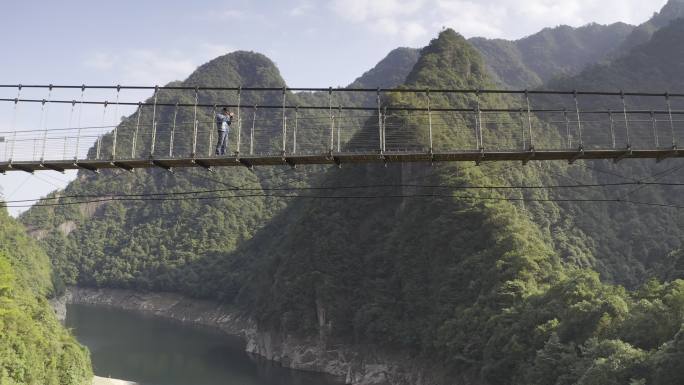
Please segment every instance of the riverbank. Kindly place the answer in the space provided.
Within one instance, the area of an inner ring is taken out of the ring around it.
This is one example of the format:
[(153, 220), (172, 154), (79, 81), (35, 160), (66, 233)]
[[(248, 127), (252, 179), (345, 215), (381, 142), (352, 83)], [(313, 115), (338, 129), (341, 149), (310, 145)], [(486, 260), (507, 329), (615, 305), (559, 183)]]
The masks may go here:
[(101, 377), (95, 376), (93, 379), (92, 385), (137, 385), (137, 384), (133, 382), (115, 379)]
[(190, 325), (203, 326), (217, 329), (227, 334), (240, 337), (245, 343), (245, 351), (257, 357), (280, 363), (285, 368), (325, 373), (338, 377), (341, 383), (356, 385), (410, 385), (475, 384), (469, 377), (454, 378), (446, 376), (444, 368), (436, 368), (424, 362), (418, 362), (400, 354), (389, 354), (372, 348), (334, 344), (322, 333), (317, 337), (303, 338), (260, 330), (253, 320), (231, 307), (212, 301), (192, 299), (175, 293), (142, 293), (126, 290), (78, 288), (68, 288), (66, 295), (52, 303), (60, 319), (66, 317), (66, 304), (79, 304), (112, 307), (171, 319)]

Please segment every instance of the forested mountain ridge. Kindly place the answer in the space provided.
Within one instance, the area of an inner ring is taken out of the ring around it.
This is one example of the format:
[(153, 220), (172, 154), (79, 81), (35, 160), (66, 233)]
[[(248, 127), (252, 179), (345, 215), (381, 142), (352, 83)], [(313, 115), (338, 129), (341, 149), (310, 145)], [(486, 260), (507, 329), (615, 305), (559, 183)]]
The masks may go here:
[[(21, 218), (34, 229), (47, 229), (49, 234), (42, 240), (66, 283), (176, 291), (235, 304), (257, 319), (262, 329), (285, 333), (320, 336), (323, 343), (371, 344), (432, 360), (453, 373), (469, 373), (475, 381), (491, 384), (616, 384), (633, 383), (675, 384), (682, 371), (682, 281), (665, 284), (650, 282), (636, 293), (601, 283), (596, 273), (576, 267), (591, 265), (591, 239), (577, 228), (565, 209), (552, 202), (531, 202), (524, 207), (504, 201), (477, 199), (504, 197), (498, 193), (484, 192), (473, 195), (455, 194), (427, 201), (414, 199), (315, 199), (290, 203), (268, 198), (150, 203), (145, 204), (114, 202), (86, 209), (76, 207), (34, 208)], [(553, 163), (524, 167), (493, 162), (480, 167), (465, 165), (395, 165), (387, 168), (375, 166), (251, 173), (245, 170), (224, 170), (208, 177), (196, 171), (170, 173), (159, 171), (98, 177), (83, 173), (66, 191), (70, 193), (169, 192), (217, 186), (207, 178), (234, 185), (266, 186), (277, 183), (327, 185), (394, 184), (418, 180), (427, 185), (495, 185), (519, 183), (540, 184), (555, 180), (551, 173), (568, 174), (569, 166)], [(482, 58), (462, 37), (448, 29), (424, 49), (406, 80), (406, 86), (438, 88), (483, 88), (493, 86)], [(282, 84), (273, 65), (258, 54), (236, 53), (214, 60), (190, 77), (196, 85), (207, 79), (224, 84)], [(468, 139), (455, 132), (444, 132), (444, 139), (456, 145)], [(418, 103), (412, 95), (392, 98), (385, 103)], [(472, 99), (452, 98), (449, 105), (471, 105)], [(455, 128), (456, 123), (445, 116), (435, 123)], [(414, 124), (417, 138), (426, 125)], [(529, 196), (544, 198), (551, 194), (541, 191)], [(514, 102), (491, 95), (505, 105)], [(217, 95), (207, 95), (205, 100), (218, 100)], [(70, 220), (76, 226), (60, 226)], [(435, 99), (435, 106), (448, 101)]]
[(635, 28), (622, 22), (609, 25), (590, 24), (577, 28), (563, 26), (548, 28), (525, 38), (514, 41), (498, 39), (473, 38), (468, 40), (482, 55), (495, 81), (506, 87), (521, 89), (539, 87), (556, 76), (577, 74), (588, 65), (598, 63), (610, 57), (610, 53), (617, 49)]
[(87, 385), (93, 379), (87, 350), (78, 344), (68, 331), (60, 325), (46, 299), (52, 288), (50, 263), (46, 254), (18, 223), (9, 217), (4, 207), (0, 207), (0, 383), (10, 385)]
[[(636, 275), (644, 277), (659, 271), (662, 278), (683, 278), (675, 275), (672, 269), (664, 276), (665, 266), (676, 266), (676, 254), (670, 254), (672, 250), (682, 246), (681, 230), (684, 220), (680, 210), (631, 207), (618, 208), (613, 208), (602, 215), (591, 215), (591, 220), (583, 221), (582, 227), (587, 233), (596, 234), (598, 252), (608, 264), (638, 267), (646, 272)], [(684, 39), (684, 20), (679, 19), (656, 32), (648, 42), (633, 48), (630, 53), (610, 63), (592, 66), (577, 76), (554, 80), (546, 86), (553, 89), (577, 89), (618, 91), (622, 89), (661, 93), (684, 89), (684, 79), (681, 75), (684, 70)], [(601, 169), (610, 171), (613, 175), (596, 173), (596, 179), (601, 182), (624, 180), (616, 175), (635, 177), (639, 180), (668, 182), (682, 177), (681, 169), (675, 161), (667, 162), (627, 161), (618, 166), (607, 162), (599, 162)], [(651, 186), (637, 189), (629, 194), (630, 198), (646, 202), (658, 202), (664, 204), (677, 204), (681, 191), (677, 188)], [(655, 139), (652, 126), (641, 126), (632, 123), (632, 144), (649, 143), (653, 145)], [(627, 105), (636, 104), (656, 109), (667, 109), (665, 96), (648, 98), (626, 98)], [(672, 146), (673, 138), (669, 124), (662, 120), (657, 131), (662, 148)], [(674, 143), (681, 143), (684, 139), (684, 129), (680, 122), (674, 122)], [(621, 108), (619, 96), (610, 105), (600, 105), (601, 101), (589, 100), (593, 108)], [(624, 122), (617, 127), (619, 136), (618, 147), (626, 147)], [(682, 109), (684, 101), (674, 98), (670, 101), (674, 109)], [(614, 280), (626, 283), (627, 274), (614, 276)], [(611, 236), (621, 240), (621, 245), (610, 241)]]
[(612, 57), (617, 58), (627, 53), (633, 48), (637, 46), (648, 42), (656, 31), (668, 25), (675, 20), (684, 17), (684, 1), (680, 0), (669, 0), (660, 12), (656, 12), (648, 21), (636, 27), (624, 41), (618, 49), (613, 52)]

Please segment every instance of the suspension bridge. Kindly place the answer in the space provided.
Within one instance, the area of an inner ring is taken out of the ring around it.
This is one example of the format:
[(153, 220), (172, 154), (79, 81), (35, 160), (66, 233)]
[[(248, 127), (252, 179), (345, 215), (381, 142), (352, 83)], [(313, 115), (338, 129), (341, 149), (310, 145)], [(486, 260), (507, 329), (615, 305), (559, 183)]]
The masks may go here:
[[(0, 85), (0, 172), (83, 169), (93, 171), (116, 168), (128, 170), (156, 167), (166, 169), (193, 167), (257, 166), (410, 162), (499, 161), (529, 161), (613, 159), (648, 158), (658, 161), (684, 156), (678, 145), (684, 138), (684, 94), (668, 93), (518, 90), (293, 88), (150, 86), (21, 85)], [(217, 133), (215, 114), (224, 106), (236, 114), (230, 129), (228, 155), (215, 156)], [(145, 101), (130, 98), (146, 92)], [(121, 111), (131, 112), (129, 116), (120, 118)]]

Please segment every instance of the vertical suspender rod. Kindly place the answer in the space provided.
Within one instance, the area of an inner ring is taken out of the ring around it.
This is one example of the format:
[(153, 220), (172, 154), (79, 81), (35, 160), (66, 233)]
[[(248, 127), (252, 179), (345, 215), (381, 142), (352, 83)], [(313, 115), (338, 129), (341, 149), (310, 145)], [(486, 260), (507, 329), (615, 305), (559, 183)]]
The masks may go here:
[(286, 106), (286, 87), (283, 87), (282, 96), (282, 140), (281, 155), (285, 156), (286, 150), (287, 125)]
[(654, 137), (654, 141), (656, 149), (658, 149), (659, 145), (659, 140), (657, 130), (657, 121), (655, 115), (655, 114), (652, 110), (650, 113), (652, 124)]
[(522, 108), (520, 108), (519, 111), (519, 117), (521, 126), (522, 142), (522, 150), (525, 151), (527, 150), (526, 141), (526, 136), (525, 131), (526, 133), (526, 128), (525, 121)]
[(669, 93), (665, 94), (668, 111), (668, 116), (670, 127), (672, 139), (672, 147), (673, 149), (677, 149), (677, 143), (675, 135), (674, 123), (672, 113), (672, 108)]
[(117, 89), (115, 105), (115, 109), (113, 134), (112, 149), (111, 158), (112, 160), (116, 159), (116, 150), (118, 133), (118, 129), (120, 118), (118, 115), (119, 110), (120, 92), (121, 86), (117, 84)]
[(625, 98), (624, 93), (623, 91), (620, 92), (623, 109), (623, 113), (625, 122), (626, 136), (626, 147), (628, 150), (631, 149), (630, 130), (628, 117)]
[(582, 151), (583, 149), (582, 126), (582, 125), (579, 106), (577, 94), (577, 91), (574, 91), (573, 96), (575, 104), (576, 110), (577, 122), (578, 128), (579, 150)]
[(12, 124), (12, 144), (10, 148), (10, 153), (8, 161), (11, 164), (13, 160), (15, 146), (17, 133), (17, 118), (18, 100), (20, 99), (22, 86), (23, 85), (19, 85), (18, 88), (17, 96), (14, 101), (13, 113)]
[(215, 104), (214, 103), (211, 118), (211, 123), (209, 128), (208, 143), (208, 151), (207, 156), (211, 156), (213, 152), (212, 150), (213, 142), (213, 133), (216, 128), (218, 128), (211, 127), (216, 125), (217, 105)]
[(100, 130), (99, 129), (96, 145), (96, 159), (100, 159), (102, 143), (102, 139), (104, 134), (101, 132), (104, 128), (106, 123), (106, 115), (108, 103), (108, 101), (105, 101), (104, 104), (102, 122)]
[(198, 87), (195, 87), (195, 100), (193, 110), (193, 127), (192, 148), (191, 155), (194, 159), (196, 157), (197, 141), (198, 126), (197, 115), (197, 110), (199, 90)]
[(298, 106), (296, 106), (295, 109), (295, 121), (293, 133), (293, 143), (292, 150), (293, 154), (296, 154), (297, 150), (297, 140), (298, 120)]
[(377, 90), (377, 95), (376, 102), (377, 100), (378, 122), (378, 132), (379, 144), (379, 148), (381, 155), (383, 152), (383, 135), (382, 130), (383, 132), (382, 123), (381, 98), (381, 92), (379, 87)]
[(241, 135), (242, 124), (241, 117), (241, 86), (240, 86), (237, 91), (237, 139), (236, 150), (235, 154), (238, 158), (240, 153)]
[(254, 151), (254, 135), (256, 122), (257, 112), (257, 106), (255, 103), (253, 110), (253, 118), (252, 127), (250, 133), (250, 155), (253, 155)]
[(154, 156), (156, 141), (157, 126), (156, 115), (156, 110), (159, 90), (157, 85), (155, 85), (154, 92), (154, 102), (153, 106), (152, 125), (152, 134), (150, 151), (149, 155), (151, 159)]
[(81, 90), (80, 102), (79, 106), (78, 125), (77, 136), (75, 153), (74, 160), (78, 160), (80, 143), (81, 127), (82, 112), (83, 108), (84, 94), (86, 87), (85, 85), (82, 85)]
[(338, 106), (338, 114), (337, 135), (337, 152), (341, 152), (341, 145), (340, 143), (341, 139), (342, 119), (342, 105)]
[(170, 136), (169, 147), (169, 157), (173, 157), (174, 142), (175, 138), (175, 133), (177, 122), (178, 106), (179, 102), (176, 102), (174, 109), (172, 128)]
[(614, 120), (612, 111), (609, 108), (608, 115), (609, 113), (610, 125), (610, 129), (612, 148), (615, 149), (616, 147), (616, 141), (614, 127)]
[(332, 87), (330, 87), (329, 90), (328, 94), (329, 108), (330, 130), (330, 136), (329, 153), (332, 153), (334, 149), (334, 120), (332, 102)]
[[(44, 162), (47, 142), (48, 124), (48, 118), (49, 108), (53, 86), (51, 83), (49, 86), (49, 91), (47, 100), (47, 106), (45, 107), (44, 122), (44, 131), (41, 156), (40, 160), (42, 164), (43, 160)], [(46, 101), (43, 99), (43, 105), (45, 105)]]
[(143, 110), (143, 106), (142, 102), (139, 102), (138, 105), (137, 120), (133, 138), (132, 140), (131, 157), (132, 159), (136, 157), (137, 138), (140, 125), (141, 118)]
[(530, 151), (534, 151), (535, 147), (534, 142), (534, 138), (533, 134), (532, 125), (531, 106), (529, 98), (529, 94), (527, 90), (525, 90), (525, 94), (527, 111), (527, 119), (528, 127), (529, 139), (530, 145), (528, 150)]
[(433, 139), (432, 120), (431, 101), (429, 88), (426, 92), (427, 102), (428, 114), (429, 144), (429, 152), (431, 155), (434, 153), (433, 146)]

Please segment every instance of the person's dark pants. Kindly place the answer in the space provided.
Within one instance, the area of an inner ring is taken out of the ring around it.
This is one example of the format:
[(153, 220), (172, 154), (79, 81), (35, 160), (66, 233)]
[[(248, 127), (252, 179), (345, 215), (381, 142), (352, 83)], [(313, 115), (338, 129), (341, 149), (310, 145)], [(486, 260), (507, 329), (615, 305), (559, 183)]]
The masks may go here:
[(228, 131), (218, 131), (218, 142), (217, 142), (215, 154), (218, 155), (225, 155), (226, 150), (227, 146), (228, 135)]

